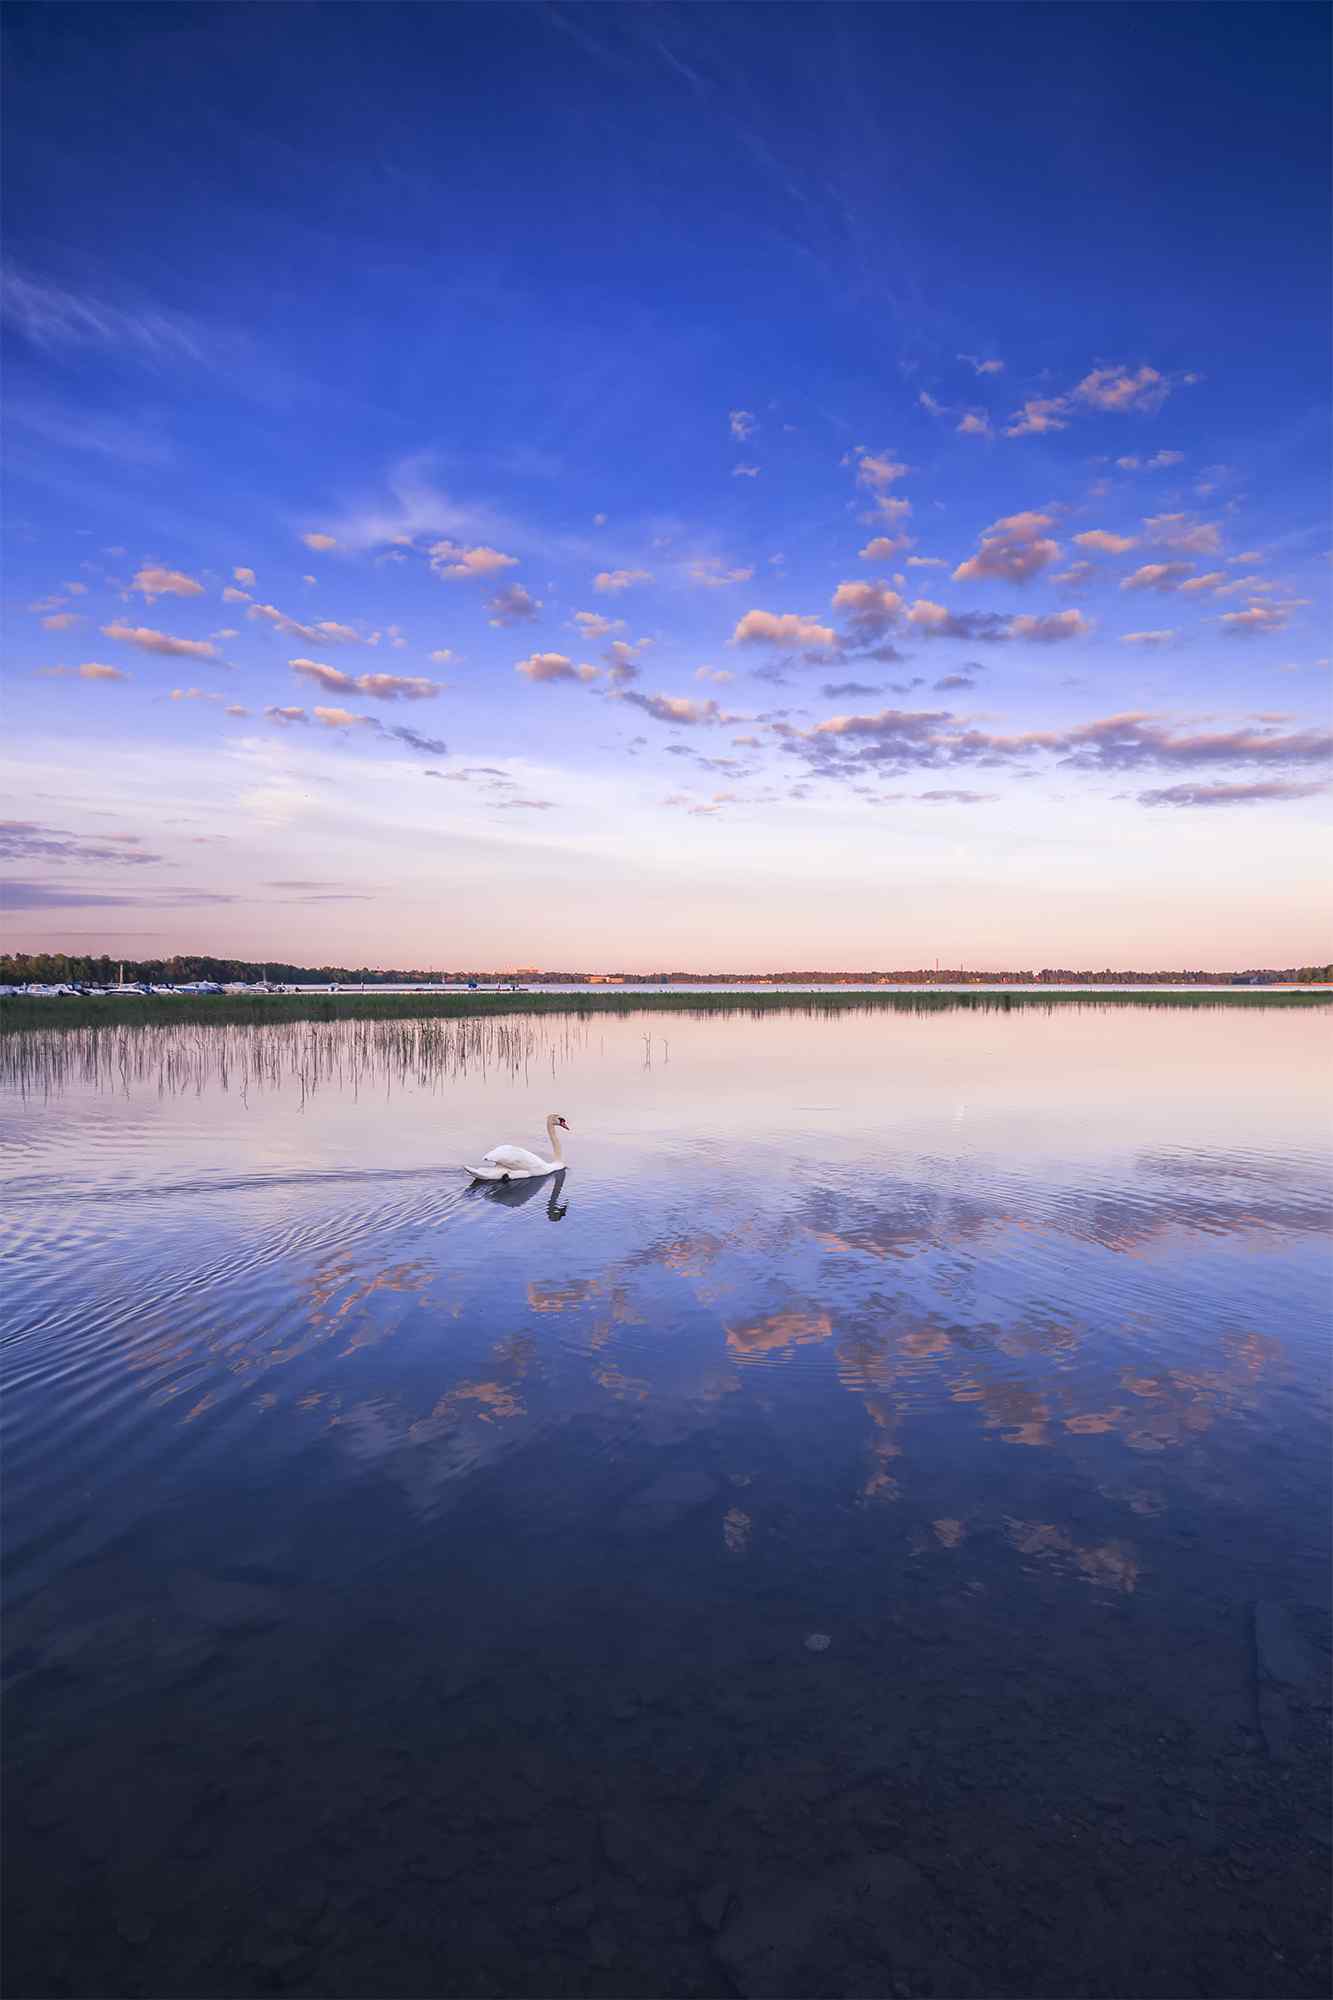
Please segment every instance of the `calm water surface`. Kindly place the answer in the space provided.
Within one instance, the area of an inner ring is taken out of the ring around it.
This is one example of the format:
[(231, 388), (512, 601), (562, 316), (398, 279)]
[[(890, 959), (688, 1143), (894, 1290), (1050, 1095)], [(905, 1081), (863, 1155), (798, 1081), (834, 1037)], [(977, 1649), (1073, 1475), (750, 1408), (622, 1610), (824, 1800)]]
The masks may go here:
[[(1086, 1007), (1051, 1011), (357, 1023), (39, 1033), (0, 1041), (8, 1254), (6, 1375), (7, 1953), (14, 1995), (1311, 1995), (1328, 1990), (1328, 1017), (1319, 1011)], [(571, 1123), (564, 1178), (501, 1191), (470, 1187), (460, 1163), (502, 1140), (540, 1147), (549, 1110)]]

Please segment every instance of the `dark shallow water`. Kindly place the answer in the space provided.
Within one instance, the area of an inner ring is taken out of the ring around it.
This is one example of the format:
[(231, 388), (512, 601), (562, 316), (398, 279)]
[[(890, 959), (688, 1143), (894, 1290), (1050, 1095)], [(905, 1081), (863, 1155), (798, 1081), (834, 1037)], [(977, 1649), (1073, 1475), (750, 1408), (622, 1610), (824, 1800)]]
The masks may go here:
[[(6, 1991), (20, 1995), (1321, 1995), (1327, 1991), (1329, 1640), (1327, 1017), (1315, 1012), (1088, 1008), (1055, 1012), (382, 1023), (24, 1035), (0, 1044), (9, 1252), (6, 1298)], [(563, 1183), (472, 1192), (456, 1164), (502, 1139), (536, 1146), (550, 1109), (573, 1126)]]

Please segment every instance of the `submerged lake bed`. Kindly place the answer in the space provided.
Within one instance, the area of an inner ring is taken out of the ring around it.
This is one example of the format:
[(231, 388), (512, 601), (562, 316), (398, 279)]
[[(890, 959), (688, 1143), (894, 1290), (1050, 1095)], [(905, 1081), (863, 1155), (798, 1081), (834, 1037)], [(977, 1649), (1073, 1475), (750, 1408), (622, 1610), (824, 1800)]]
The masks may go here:
[[(0, 1038), (8, 1257), (6, 1376), (7, 1949), (10, 1991), (57, 1995), (1313, 1995), (1329, 1986), (1328, 1014), (1321, 1008), (1055, 1007), (803, 1009), (45, 1029)], [(563, 1176), (474, 1188), (462, 1165), (502, 1140), (540, 1149), (549, 1112), (569, 1119)]]

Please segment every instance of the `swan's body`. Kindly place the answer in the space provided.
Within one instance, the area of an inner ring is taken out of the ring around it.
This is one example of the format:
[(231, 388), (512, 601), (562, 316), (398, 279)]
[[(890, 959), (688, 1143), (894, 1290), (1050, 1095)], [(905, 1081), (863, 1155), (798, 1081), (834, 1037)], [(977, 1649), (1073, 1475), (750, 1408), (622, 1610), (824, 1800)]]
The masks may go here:
[(547, 1159), (525, 1148), (512, 1145), (501, 1145), (486, 1153), (480, 1163), (467, 1169), (476, 1179), (488, 1181), (510, 1181), (541, 1178), (561, 1170), (564, 1165), (558, 1129), (569, 1129), (566, 1120), (558, 1114), (551, 1114), (546, 1121), (548, 1140), (554, 1157)]

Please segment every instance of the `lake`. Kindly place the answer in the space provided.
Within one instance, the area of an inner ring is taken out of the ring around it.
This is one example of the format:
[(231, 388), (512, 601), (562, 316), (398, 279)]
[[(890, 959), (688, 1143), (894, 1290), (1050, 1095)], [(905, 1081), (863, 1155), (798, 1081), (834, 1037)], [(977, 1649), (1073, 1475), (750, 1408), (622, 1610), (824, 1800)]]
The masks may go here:
[[(1047, 1009), (735, 1013), (39, 1031), (0, 1038), (6, 1215), (6, 1989), (16, 1995), (315, 1995), (1308, 1996), (1329, 1988), (1329, 1015), (1321, 1009), (1088, 1005)], [(549, 1111), (569, 1119), (562, 1179), (473, 1188), (461, 1165), (502, 1140), (540, 1148)]]

